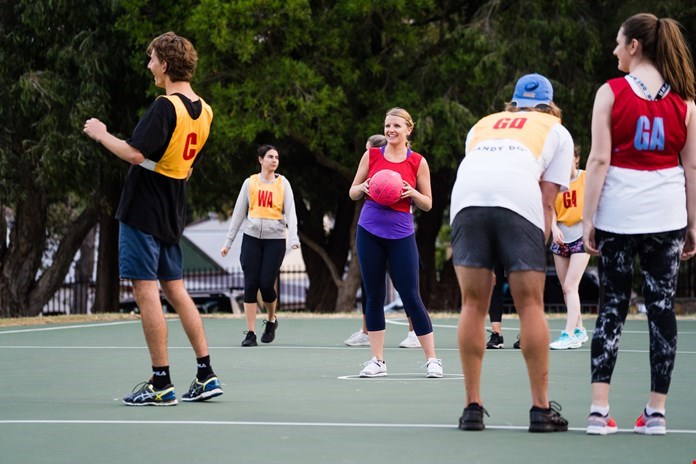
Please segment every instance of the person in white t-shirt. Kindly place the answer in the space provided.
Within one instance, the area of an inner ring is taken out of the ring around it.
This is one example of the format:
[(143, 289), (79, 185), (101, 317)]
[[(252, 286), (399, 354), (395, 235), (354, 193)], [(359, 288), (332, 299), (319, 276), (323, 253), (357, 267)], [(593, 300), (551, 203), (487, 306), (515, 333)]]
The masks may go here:
[(543, 297), (546, 263), (546, 243), (550, 234), (552, 213), (558, 190), (568, 188), (573, 157), (573, 139), (561, 122), (561, 110), (553, 103), (553, 88), (548, 79), (538, 74), (529, 74), (520, 78), (516, 85), (512, 101), (506, 105), (505, 110), (482, 118), (469, 132), (466, 142), (466, 155), (459, 168), (451, 197), (451, 216), (453, 261), (462, 295), (462, 307), (458, 331), (459, 348), (466, 390), (466, 406), (458, 424), (461, 430), (483, 430), (483, 409), (480, 386), (482, 363), (486, 344), (484, 327), (494, 281), (493, 268), (497, 261), (503, 264), (508, 276), (508, 281), (520, 322), (521, 349), (526, 362), (531, 388), (530, 432), (567, 431), (568, 423), (560, 414), (560, 405), (548, 400), (548, 357), (549, 333), (544, 312)]

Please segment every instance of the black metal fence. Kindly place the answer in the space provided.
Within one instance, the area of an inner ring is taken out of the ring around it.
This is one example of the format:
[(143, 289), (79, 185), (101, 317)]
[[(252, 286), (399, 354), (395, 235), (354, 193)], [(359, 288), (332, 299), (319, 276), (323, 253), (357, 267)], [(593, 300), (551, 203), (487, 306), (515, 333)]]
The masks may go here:
[[(186, 273), (184, 277), (187, 289), (202, 312), (241, 312), (244, 286), (242, 269), (237, 268), (226, 271), (195, 271)], [(95, 282), (67, 281), (43, 309), (43, 314), (83, 314), (91, 312), (94, 302)], [(309, 280), (304, 268), (282, 270), (279, 275), (277, 291), (279, 298), (279, 309), (284, 310), (304, 309), (306, 293), (309, 287)], [(679, 300), (696, 300), (696, 265), (692, 259), (681, 264), (677, 294)], [(547, 310), (557, 311), (562, 303), (562, 293), (557, 288), (557, 280), (549, 276), (545, 298), (548, 302)], [(120, 292), (120, 310), (124, 312), (135, 311), (135, 306), (130, 281), (122, 280)], [(584, 311), (594, 312), (597, 308), (586, 298), (583, 302)], [(506, 306), (512, 307), (512, 301), (506, 301)], [(595, 301), (593, 291), (590, 300)], [(170, 310), (163, 299), (166, 310)], [(557, 295), (552, 297), (554, 290)]]
[[(222, 312), (242, 313), (244, 281), (242, 269), (236, 268), (225, 271), (193, 271), (185, 273), (184, 280), (187, 290), (200, 310), (205, 313)], [(96, 285), (94, 281), (81, 281), (67, 280), (49, 302), (43, 307), (43, 314), (85, 314), (93, 311)], [(284, 310), (304, 309), (309, 280), (304, 268), (289, 268), (280, 271), (276, 287), (279, 299), (279, 309)], [(127, 312), (137, 311), (132, 292), (131, 281), (121, 280), (119, 296), (120, 311)], [(167, 304), (166, 300), (162, 297), (163, 304), (166, 312), (172, 310)]]

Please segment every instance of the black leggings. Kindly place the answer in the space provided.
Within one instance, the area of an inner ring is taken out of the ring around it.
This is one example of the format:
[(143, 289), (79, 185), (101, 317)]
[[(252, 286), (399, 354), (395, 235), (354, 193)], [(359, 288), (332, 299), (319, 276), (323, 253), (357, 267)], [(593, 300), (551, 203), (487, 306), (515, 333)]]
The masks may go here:
[(264, 302), (271, 303), (277, 299), (275, 288), (275, 282), (285, 255), (286, 239), (260, 239), (244, 234), (241, 249), (240, 260), (244, 275), (244, 303), (257, 303), (257, 294), (260, 289)]
[(674, 304), (681, 252), (684, 244), (685, 229), (662, 233), (627, 235), (617, 234), (596, 230), (595, 236), (600, 254), (600, 278), (604, 292), (591, 345), (591, 364), (592, 382), (609, 383), (616, 363), (621, 333), (628, 311), (632, 284), (634, 260), (638, 255), (643, 282), (643, 295), (648, 315), (650, 342), (651, 392), (668, 394), (677, 348), (677, 328)]

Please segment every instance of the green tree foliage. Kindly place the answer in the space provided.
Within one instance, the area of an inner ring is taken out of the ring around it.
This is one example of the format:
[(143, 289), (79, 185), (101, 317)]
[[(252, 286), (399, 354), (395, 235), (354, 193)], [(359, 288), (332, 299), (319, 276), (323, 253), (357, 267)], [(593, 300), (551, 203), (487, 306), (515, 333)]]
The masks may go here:
[[(598, 40), (569, 48), (564, 44), (580, 37), (596, 37), (596, 26), (590, 18), (579, 22), (574, 19), (582, 15), (582, 2), (490, 2), (404, 1), (284, 2), (262, 1), (235, 2), (233, 6), (212, 0), (200, 2), (188, 24), (196, 24), (192, 30), (207, 31), (197, 37), (201, 47), (210, 53), (204, 64), (206, 83), (218, 113), (216, 138), (240, 149), (271, 138), (283, 147), (284, 168), (307, 207), (302, 223), (305, 242), (319, 245), (303, 251), (312, 275), (312, 254), (325, 252), (312, 281), (327, 279), (326, 264), (342, 271), (346, 263), (354, 210), (346, 194), (367, 136), (380, 131), (386, 109), (397, 105), (411, 111), (416, 123), (413, 146), (427, 157), (433, 178), (434, 209), (418, 216), (418, 241), (423, 263), (423, 291), (426, 301), (440, 292), (436, 285), (435, 242), (446, 212), (456, 167), (464, 151), (464, 140), (469, 127), (483, 114), (498, 109), (510, 97), (515, 80), (521, 73), (536, 71), (550, 74), (557, 82), (568, 76), (590, 88), (585, 78), (599, 49)], [(239, 167), (253, 165), (252, 150), (232, 152), (216, 172), (240, 183)], [(335, 308), (332, 285), (318, 285), (324, 295), (308, 302), (314, 307)], [(336, 221), (327, 234), (323, 228), (325, 215)], [(451, 301), (432, 301), (440, 306), (452, 305)]]
[[(100, 211), (110, 206), (101, 203), (100, 182), (119, 182), (114, 173), (115, 162), (101, 154), (95, 145), (88, 142), (82, 133), (82, 127), (87, 116), (100, 116), (118, 128), (112, 113), (114, 107), (123, 108), (137, 100), (127, 88), (130, 79), (118, 62), (124, 48), (117, 48), (117, 38), (108, 26), (114, 20), (109, 2), (20, 0), (0, 2), (0, 116), (3, 126), (0, 135), (0, 234), (4, 239), (0, 242), (0, 314), (13, 316), (38, 314), (63, 280), (84, 237), (97, 222)], [(8, 226), (5, 222), (5, 211), (11, 212), (12, 224), (9, 243), (4, 240)]]
[[(111, 214), (126, 167), (82, 136), (82, 123), (88, 116), (99, 116), (115, 133), (130, 134), (139, 110), (157, 93), (146, 67), (145, 47), (153, 37), (170, 29), (192, 39), (201, 57), (193, 86), (215, 109), (214, 127), (207, 154), (191, 181), (190, 209), (195, 216), (213, 210), (228, 214), (244, 179), (257, 169), (255, 150), (260, 143), (274, 143), (281, 152), (281, 172), (289, 178), (295, 191), (305, 260), (311, 280), (308, 309), (330, 311), (350, 308), (359, 282), (351, 242), (360, 205), (349, 200), (347, 192), (368, 136), (381, 131), (385, 110), (396, 105), (407, 109), (414, 117), (413, 147), (425, 156), (431, 168), (434, 204), (432, 211), (417, 215), (417, 239), (422, 261), (421, 281), (423, 297), (433, 309), (457, 306), (457, 287), (445, 255), (435, 249), (442, 224), (448, 220), (449, 196), (469, 128), (481, 116), (500, 109), (510, 99), (516, 78), (528, 72), (542, 72), (554, 82), (556, 103), (564, 110), (564, 122), (587, 154), (589, 150), (589, 124), (594, 93), (605, 79), (619, 75), (611, 53), (619, 23), (631, 14), (644, 10), (681, 20), (691, 39), (696, 31), (695, 6), (683, 0), (621, 2), (574, 0), (411, 0), (338, 0), (184, 0), (173, 2), (158, 0), (71, 1), (0, 0), (0, 114), (4, 125), (0, 135), (0, 203), (15, 213), (10, 244), (0, 241), (0, 306), (5, 314), (35, 313), (49, 294), (99, 210), (103, 218)], [(61, 265), (53, 271), (41, 267), (51, 243)], [(7, 224), (0, 214), (0, 232), (4, 237)]]

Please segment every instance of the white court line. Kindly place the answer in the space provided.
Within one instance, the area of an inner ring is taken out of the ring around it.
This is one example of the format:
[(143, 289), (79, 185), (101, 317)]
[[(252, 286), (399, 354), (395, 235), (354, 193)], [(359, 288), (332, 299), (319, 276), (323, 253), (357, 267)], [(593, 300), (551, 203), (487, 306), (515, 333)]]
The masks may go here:
[[(0, 350), (5, 349), (34, 349), (41, 350), (45, 349), (54, 350), (122, 350), (147, 349), (146, 345), (138, 346), (66, 346), (49, 345), (45, 346), (33, 345), (0, 345)], [(258, 349), (263, 350), (340, 350), (357, 351), (361, 349), (357, 347), (337, 346), (294, 346), (277, 345), (273, 346), (265, 346)], [(214, 346), (210, 345), (208, 349), (215, 350), (237, 350), (248, 351), (249, 347), (233, 346)], [(568, 353), (585, 353), (590, 352), (589, 348), (585, 349), (561, 350), (552, 350), (549, 352)], [(640, 350), (620, 349), (620, 353), (637, 353), (642, 354), (649, 353), (649, 350)], [(507, 353), (519, 353), (519, 350), (511, 349), (503, 349), (501, 350), (489, 350), (486, 352)], [(190, 350), (191, 346), (169, 346), (168, 350)], [(387, 347), (384, 351), (390, 351), (405, 352), (405, 348)], [(438, 348), (437, 351), (459, 351), (458, 348)], [(679, 351), (678, 349), (677, 354), (696, 354), (696, 351)], [(366, 346), (363, 351), (367, 350)]]
[[(408, 326), (408, 322), (399, 320), (386, 319), (386, 323), (395, 325), (404, 326)], [(641, 331), (637, 330), (622, 330), (622, 334), (649, 334), (649, 331), (645, 330)], [(456, 329), (458, 325), (444, 324), (432, 324), (433, 327), (443, 328), (447, 328)], [(519, 332), (519, 327), (511, 328), (507, 327), (502, 327), (501, 330), (506, 331), (510, 331)], [(683, 331), (679, 330), (678, 335), (696, 334), (696, 331)], [(550, 329), (551, 332), (560, 332), (565, 329)], [(593, 330), (587, 330), (588, 334), (593, 333)], [(486, 325), (485, 329), (490, 329), (490, 327)]]
[[(43, 425), (201, 425), (224, 426), (260, 426), (301, 427), (327, 427), (350, 428), (427, 428), (454, 429), (458, 426), (451, 424), (435, 424), (413, 423), (409, 424), (387, 423), (366, 423), (314, 422), (275, 422), (233, 421), (185, 421), (181, 420), (163, 421), (141, 420), (0, 420), (0, 425), (38, 424)], [(486, 425), (486, 429), (511, 430), (527, 430), (529, 426), (499, 425)], [(696, 434), (696, 430), (682, 429), (668, 429), (668, 434)], [(587, 428), (581, 427), (569, 427), (568, 431), (585, 432)], [(618, 432), (634, 434), (633, 429), (619, 429)]]
[[(64, 326), (56, 327), (46, 327), (26, 329), (8, 330), (0, 330), (0, 335), (9, 334), (26, 333), (61, 330), (92, 328), (141, 323), (138, 319), (135, 321), (124, 321), (92, 324), (88, 323), (79, 325)], [(385, 323), (402, 326), (409, 326), (407, 321), (387, 319)], [(458, 325), (444, 324), (432, 324), (433, 327), (441, 328), (456, 329)], [(648, 334), (648, 330), (642, 331), (633, 331), (625, 330), (621, 333), (640, 334)], [(696, 334), (696, 332), (690, 331), (679, 331), (679, 335)], [(519, 331), (519, 328), (509, 328), (503, 327), (502, 331)], [(171, 319), (166, 322), (176, 321)], [(592, 333), (592, 330), (588, 330), (588, 333)], [(551, 330), (560, 332), (560, 330)], [(490, 329), (490, 327), (485, 328)]]
[(346, 375), (337, 377), (338, 380), (356, 380), (365, 382), (372, 381), (424, 381), (431, 382), (439, 380), (460, 380), (465, 377), (461, 374), (443, 374), (443, 377), (439, 378), (428, 378), (423, 375), (423, 373), (399, 373), (395, 374), (390, 374), (386, 376), (371, 378), (364, 378), (359, 375)]
[(59, 330), (88, 328), (120, 325), (137, 323), (141, 321), (122, 321), (118, 322), (101, 323), (91, 324), (87, 324), (66, 326), (52, 327), (45, 327), (28, 329), (8, 330), (0, 330), (0, 335), (6, 334), (38, 332)]

